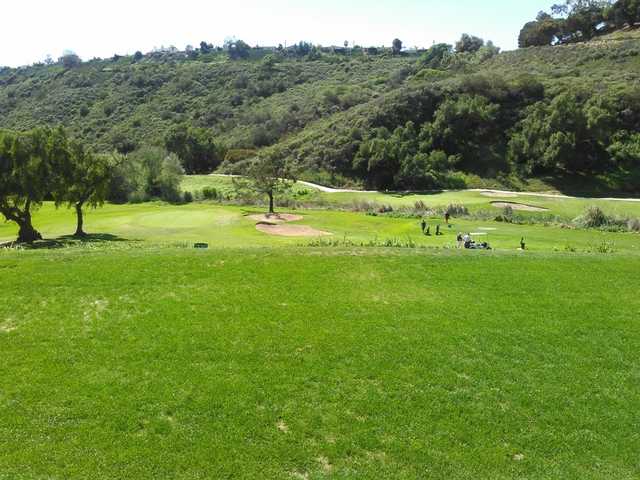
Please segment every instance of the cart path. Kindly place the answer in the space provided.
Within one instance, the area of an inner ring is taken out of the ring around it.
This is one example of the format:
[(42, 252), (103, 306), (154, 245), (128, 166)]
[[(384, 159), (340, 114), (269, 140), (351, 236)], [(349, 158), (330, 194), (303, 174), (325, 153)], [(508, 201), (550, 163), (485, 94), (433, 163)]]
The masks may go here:
[[(469, 192), (488, 193), (496, 195), (515, 196), (527, 196), (548, 198), (567, 199), (598, 200), (609, 201), (640, 202), (640, 198), (636, 198), (630, 197), (626, 198), (610, 197), (589, 197), (573, 196), (556, 193), (524, 192), (489, 189), (479, 189), (452, 190), (438, 190), (438, 192)], [(369, 190), (343, 189), (329, 187), (305, 181), (298, 181), (297, 183), (313, 188), (325, 193), (366, 193), (370, 194), (381, 193), (386, 193), (381, 191)], [(232, 178), (238, 178), (242, 176), (238, 175), (215, 174), (210, 175), (214, 176)], [(391, 193), (404, 193), (409, 194), (413, 192), (388, 192)]]

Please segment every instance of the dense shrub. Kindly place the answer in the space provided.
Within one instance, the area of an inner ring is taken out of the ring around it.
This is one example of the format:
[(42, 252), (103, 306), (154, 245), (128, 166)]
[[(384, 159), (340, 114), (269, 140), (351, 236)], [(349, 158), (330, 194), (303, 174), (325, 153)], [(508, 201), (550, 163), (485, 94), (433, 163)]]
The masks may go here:
[(26, 130), (35, 124), (60, 123), (96, 150), (110, 153), (115, 148), (124, 153), (151, 145), (163, 145), (179, 156), (187, 173), (213, 171), (225, 157), (225, 168), (261, 149), (277, 148), (311, 177), (317, 174), (336, 186), (351, 184), (389, 190), (426, 190), (464, 187), (464, 178), (503, 179), (542, 175), (552, 177), (578, 173), (587, 178), (600, 173), (613, 186), (637, 191), (640, 166), (640, 94), (637, 64), (638, 32), (628, 31), (611, 41), (536, 48), (498, 54), (491, 46), (469, 36), (456, 54), (450, 45), (435, 45), (420, 57), (413, 54), (392, 55), (382, 48), (372, 57), (362, 49), (338, 52), (303, 43), (286, 50), (251, 48), (233, 41), (223, 50), (207, 46), (180, 53), (171, 48), (134, 57), (91, 61), (63, 71), (59, 64), (0, 70), (0, 126)]
[(208, 200), (216, 200), (219, 198), (219, 194), (217, 189), (213, 187), (206, 187), (201, 190), (202, 197), (203, 199)]
[(447, 206), (445, 212), (454, 217), (461, 217), (469, 215), (469, 211), (467, 207), (462, 204), (452, 203)]
[(605, 214), (598, 206), (590, 206), (585, 210), (584, 214), (578, 217), (573, 222), (584, 228), (598, 228), (606, 226), (613, 223), (613, 219)]
[(183, 201), (183, 197), (180, 192), (180, 185), (184, 171), (177, 156), (168, 153), (163, 149), (155, 147), (147, 147), (129, 154), (126, 159), (115, 171), (110, 185), (108, 199), (117, 203), (131, 202), (136, 203), (157, 199), (177, 203)]

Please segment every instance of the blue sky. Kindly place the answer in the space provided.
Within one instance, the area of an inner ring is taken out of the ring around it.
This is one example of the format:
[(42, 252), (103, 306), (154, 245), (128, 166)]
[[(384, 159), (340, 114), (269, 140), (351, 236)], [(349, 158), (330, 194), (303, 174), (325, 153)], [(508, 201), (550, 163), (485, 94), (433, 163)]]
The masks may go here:
[(242, 0), (238, 1), (196, 0), (109, 0), (22, 0), (6, 2), (2, 9), (3, 27), (0, 31), (0, 65), (17, 66), (44, 59), (48, 54), (56, 58), (65, 50), (73, 50), (85, 59), (131, 53), (137, 50), (148, 51), (155, 47), (174, 45), (182, 49), (188, 44), (197, 45), (202, 40), (221, 45), (226, 37), (236, 36), (253, 45), (276, 45), (304, 40), (323, 45), (341, 44), (346, 40), (362, 45), (389, 45), (395, 37), (401, 38), (406, 46), (430, 46), (434, 41), (453, 43), (464, 31), (491, 40), (504, 49), (516, 49), (518, 31), (526, 21), (533, 19), (539, 10), (547, 10), (554, 1), (526, 0), (377, 0), (319, 0), (311, 2), (303, 0)]

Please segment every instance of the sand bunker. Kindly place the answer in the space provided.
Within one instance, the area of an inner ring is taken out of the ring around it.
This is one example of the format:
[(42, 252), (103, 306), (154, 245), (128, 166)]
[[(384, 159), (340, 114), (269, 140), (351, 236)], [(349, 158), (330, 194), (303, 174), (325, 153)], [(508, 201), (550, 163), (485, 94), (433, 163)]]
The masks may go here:
[(507, 198), (511, 198), (519, 196), (515, 193), (504, 192), (490, 191), (485, 191), (480, 194), (486, 197)]
[(254, 214), (247, 217), (258, 222), (270, 224), (282, 224), (282, 223), (299, 221), (303, 219), (303, 217), (299, 215), (287, 214), (275, 214), (271, 215), (267, 214)]
[(270, 235), (290, 237), (317, 237), (331, 235), (331, 233), (318, 230), (308, 226), (302, 225), (291, 225), (288, 223), (303, 220), (303, 216), (290, 214), (258, 214), (256, 215), (250, 215), (249, 218), (257, 222), (256, 229), (261, 232)]
[(536, 212), (542, 212), (547, 211), (550, 209), (530, 205), (512, 202), (491, 202), (491, 205), (498, 208), (504, 208), (509, 207), (515, 210), (527, 211)]
[(318, 230), (308, 226), (300, 225), (277, 224), (261, 222), (256, 225), (256, 229), (266, 234), (279, 236), (292, 237), (315, 237), (331, 235), (331, 233)]

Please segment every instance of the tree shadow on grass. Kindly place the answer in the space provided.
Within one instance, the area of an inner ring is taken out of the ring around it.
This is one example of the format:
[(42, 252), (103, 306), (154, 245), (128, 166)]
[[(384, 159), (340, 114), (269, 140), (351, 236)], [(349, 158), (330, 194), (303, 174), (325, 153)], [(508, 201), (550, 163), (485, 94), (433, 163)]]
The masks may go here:
[(440, 189), (438, 190), (416, 191), (408, 191), (404, 192), (400, 191), (393, 191), (381, 192), (391, 197), (398, 198), (403, 198), (413, 196), (423, 196), (438, 195), (444, 193), (444, 190)]
[(543, 180), (563, 194), (572, 196), (593, 198), (604, 197), (618, 197), (622, 198), (631, 197), (637, 197), (640, 193), (640, 170), (634, 171), (622, 171), (610, 173), (607, 177), (593, 175), (581, 174), (564, 175), (553, 177), (543, 177)]
[(14, 242), (9, 242), (0, 244), (0, 248), (14, 248), (18, 247), (31, 250), (46, 249), (56, 249), (95, 244), (95, 245), (116, 243), (123, 242), (138, 242), (141, 240), (132, 240), (120, 237), (116, 235), (108, 234), (88, 234), (83, 237), (75, 237), (71, 235), (62, 236), (54, 239), (44, 239), (30, 244)]

